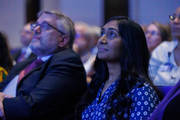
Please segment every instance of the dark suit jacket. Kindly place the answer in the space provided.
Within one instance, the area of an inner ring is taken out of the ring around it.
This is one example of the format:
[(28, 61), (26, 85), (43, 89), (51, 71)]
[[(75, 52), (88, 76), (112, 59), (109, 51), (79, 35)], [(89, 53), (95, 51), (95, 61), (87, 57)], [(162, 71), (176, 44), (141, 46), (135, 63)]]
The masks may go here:
[[(70, 49), (68, 49), (60, 52), (56, 53), (49, 58), (46, 62), (38, 66), (25, 75), (21, 80), (17, 87), (16, 96), (18, 97), (12, 98), (6, 98), (3, 100), (4, 110), (7, 120), (22, 120), (20, 119), (28, 120), (26, 119), (35, 120), (33, 119), (42, 120), (51, 120), (72, 119), (75, 110), (75, 106), (83, 95), (87, 88), (86, 78), (86, 74), (83, 65), (79, 56), (74, 52)], [(22, 69), (23, 69), (35, 59), (29, 59), (31, 60), (21, 62), (14, 67), (11, 71), (9, 75), (0, 85), (0, 91), (2, 91), (5, 87), (15, 76), (19, 74)]]
[[(21, 55), (21, 50), (18, 50), (16, 53), (12, 54), (13, 61), (14, 60), (17, 62), (18, 57)], [(38, 57), (33, 53), (31, 53), (27, 59)]]

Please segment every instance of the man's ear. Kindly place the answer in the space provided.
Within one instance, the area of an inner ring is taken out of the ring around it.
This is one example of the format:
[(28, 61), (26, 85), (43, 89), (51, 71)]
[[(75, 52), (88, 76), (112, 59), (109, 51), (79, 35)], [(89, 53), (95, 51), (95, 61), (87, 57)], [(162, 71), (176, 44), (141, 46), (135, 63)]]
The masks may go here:
[(59, 42), (60, 40), (59, 44), (59, 48), (60, 46), (61, 48), (67, 46), (67, 45), (69, 41), (69, 37), (67, 35), (63, 35), (62, 38), (61, 36)]

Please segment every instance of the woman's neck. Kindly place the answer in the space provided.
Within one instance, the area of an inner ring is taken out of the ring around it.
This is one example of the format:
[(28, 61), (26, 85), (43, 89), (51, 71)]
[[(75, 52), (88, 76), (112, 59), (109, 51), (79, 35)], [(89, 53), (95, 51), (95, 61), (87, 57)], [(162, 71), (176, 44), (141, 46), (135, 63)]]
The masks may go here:
[(101, 93), (101, 97), (104, 93), (112, 83), (116, 81), (120, 75), (121, 71), (120, 63), (119, 62), (115, 63), (113, 62), (111, 63), (107, 63), (108, 68), (109, 72), (109, 77), (107, 81), (105, 83), (103, 89)]
[(119, 62), (115, 63), (114, 62), (112, 63), (107, 63), (108, 68), (109, 72), (109, 77), (108, 81), (116, 81), (120, 75), (121, 73), (121, 66)]

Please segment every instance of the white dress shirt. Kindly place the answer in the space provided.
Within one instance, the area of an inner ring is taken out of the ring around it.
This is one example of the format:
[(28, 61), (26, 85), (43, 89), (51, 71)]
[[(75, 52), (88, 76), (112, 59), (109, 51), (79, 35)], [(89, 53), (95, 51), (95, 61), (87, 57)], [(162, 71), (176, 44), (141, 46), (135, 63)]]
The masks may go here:
[[(18, 75), (14, 77), (8, 84), (3, 91), (3, 93), (5, 93), (14, 97), (16, 97), (16, 95), (17, 83), (19, 76), (20, 75)], [(44, 62), (50, 58), (52, 56), (50, 55), (42, 57), (41, 58), (43, 62)], [(39, 60), (39, 57), (38, 58)]]

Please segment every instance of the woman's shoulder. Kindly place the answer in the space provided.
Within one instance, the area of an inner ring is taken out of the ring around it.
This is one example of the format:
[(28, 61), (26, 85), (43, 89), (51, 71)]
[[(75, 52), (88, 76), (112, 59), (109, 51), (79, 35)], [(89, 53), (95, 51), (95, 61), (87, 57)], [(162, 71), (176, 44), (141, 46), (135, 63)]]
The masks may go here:
[(154, 110), (159, 103), (160, 102), (158, 96), (151, 86), (148, 82), (143, 82), (145, 83), (137, 83), (131, 91), (130, 97), (129, 95), (130, 101), (130, 119), (148, 119), (148, 118), (150, 115)]
[(154, 90), (151, 85), (147, 82), (141, 83), (137, 82), (135, 86), (134, 86), (130, 92), (131, 95), (136, 96), (149, 96), (156, 95), (157, 96), (156, 92)]

